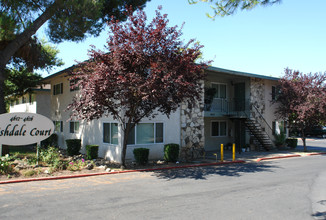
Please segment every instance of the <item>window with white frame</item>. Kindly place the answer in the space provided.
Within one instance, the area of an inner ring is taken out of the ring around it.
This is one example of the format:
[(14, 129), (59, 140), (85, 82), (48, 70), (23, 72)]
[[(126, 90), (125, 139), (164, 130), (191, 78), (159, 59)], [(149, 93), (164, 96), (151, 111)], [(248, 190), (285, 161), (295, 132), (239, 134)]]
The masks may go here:
[(61, 121), (53, 121), (53, 122), (55, 126), (55, 131), (58, 132), (63, 132), (63, 122)]
[(103, 123), (103, 142), (106, 143), (114, 144), (118, 144), (118, 123)]
[(163, 143), (164, 141), (164, 127), (163, 123), (139, 123), (130, 131), (127, 144), (130, 145), (152, 144), (159, 143)]
[(227, 122), (225, 121), (212, 121), (211, 124), (211, 136), (214, 137), (222, 137), (227, 136)]
[(63, 83), (58, 83), (60, 84), (53, 85), (53, 95), (56, 95), (64, 93), (63, 92)]
[(70, 133), (78, 133), (79, 131), (79, 122), (77, 121), (71, 121), (70, 124)]
[(212, 82), (211, 87), (216, 89), (216, 94), (215, 92), (214, 98), (221, 98), (225, 99), (226, 97), (226, 92), (227, 88), (226, 84), (218, 83), (213, 83)]

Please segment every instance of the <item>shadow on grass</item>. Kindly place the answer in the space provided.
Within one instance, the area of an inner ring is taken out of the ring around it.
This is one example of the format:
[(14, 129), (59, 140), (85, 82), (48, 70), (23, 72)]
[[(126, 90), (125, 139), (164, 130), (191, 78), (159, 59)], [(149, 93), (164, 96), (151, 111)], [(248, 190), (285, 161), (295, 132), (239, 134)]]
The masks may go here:
[(207, 176), (214, 175), (238, 177), (245, 173), (271, 172), (273, 172), (272, 168), (278, 168), (278, 167), (265, 162), (266, 163), (252, 163), (234, 164), (215, 166), (194, 167), (192, 168), (183, 168), (167, 170), (162, 170), (154, 171), (153, 175), (161, 179), (165, 179), (169, 180), (186, 178), (193, 179), (206, 179)]

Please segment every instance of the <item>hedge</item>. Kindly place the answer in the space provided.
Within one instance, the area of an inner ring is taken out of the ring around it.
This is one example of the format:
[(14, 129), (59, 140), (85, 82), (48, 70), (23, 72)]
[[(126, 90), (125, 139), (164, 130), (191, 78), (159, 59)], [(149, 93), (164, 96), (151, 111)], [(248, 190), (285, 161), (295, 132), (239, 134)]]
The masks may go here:
[(78, 155), (81, 148), (81, 139), (67, 139), (66, 142), (67, 148), (67, 152), (69, 156)]
[(149, 149), (145, 148), (135, 148), (133, 151), (134, 156), (137, 163), (143, 165), (147, 164), (149, 155)]
[(86, 159), (90, 160), (93, 159), (97, 159), (98, 155), (98, 151), (99, 147), (98, 145), (86, 145)]
[(174, 162), (178, 161), (179, 155), (179, 146), (178, 144), (170, 143), (171, 144), (166, 144), (164, 147), (164, 160), (168, 162)]
[(293, 149), (297, 147), (298, 141), (296, 138), (287, 138), (286, 141), (287, 145), (291, 148), (293, 148)]

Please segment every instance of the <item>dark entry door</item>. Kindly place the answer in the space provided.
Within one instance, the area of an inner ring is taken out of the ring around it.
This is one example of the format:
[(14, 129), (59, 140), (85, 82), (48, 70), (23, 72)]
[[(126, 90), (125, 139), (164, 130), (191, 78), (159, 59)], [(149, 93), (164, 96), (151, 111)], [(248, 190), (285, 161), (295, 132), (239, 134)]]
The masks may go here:
[(236, 148), (239, 153), (241, 152), (243, 146), (245, 146), (246, 140), (246, 133), (244, 120), (238, 119), (236, 119), (234, 124), (235, 126), (235, 140)]
[(236, 83), (234, 86), (234, 105), (235, 111), (244, 111), (245, 109), (245, 83)]

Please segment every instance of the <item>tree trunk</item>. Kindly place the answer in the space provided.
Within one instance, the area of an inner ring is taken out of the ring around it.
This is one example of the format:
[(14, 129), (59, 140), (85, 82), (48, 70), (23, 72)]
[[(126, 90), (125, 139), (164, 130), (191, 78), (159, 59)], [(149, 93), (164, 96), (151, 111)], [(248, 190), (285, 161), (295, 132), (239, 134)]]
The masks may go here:
[(0, 51), (0, 87), (1, 85), (0, 92), (0, 114), (5, 113), (6, 111), (5, 107), (3, 86), (4, 84), (4, 70), (9, 61), (14, 54), (30, 39), (43, 24), (52, 17), (55, 11), (60, 5), (62, 1), (63, 0), (57, 0), (42, 13), (32, 24), (7, 45), (4, 49)]
[(129, 119), (125, 126), (127, 126), (123, 129), (123, 141), (122, 145), (121, 162), (121, 168), (126, 168), (125, 160), (127, 147), (128, 139), (129, 134), (131, 130), (132, 130), (135, 125), (132, 125), (131, 123), (131, 119)]
[(125, 131), (123, 131), (123, 141), (122, 145), (121, 160), (121, 168), (124, 169), (126, 168), (125, 160), (127, 147), (127, 139), (125, 133)]
[(304, 129), (301, 129), (301, 136), (302, 134), (301, 138), (303, 142), (304, 152), (307, 152), (306, 142), (306, 138), (305, 134)]
[(303, 144), (304, 150), (304, 152), (307, 152), (306, 141), (306, 137), (302, 137)]

